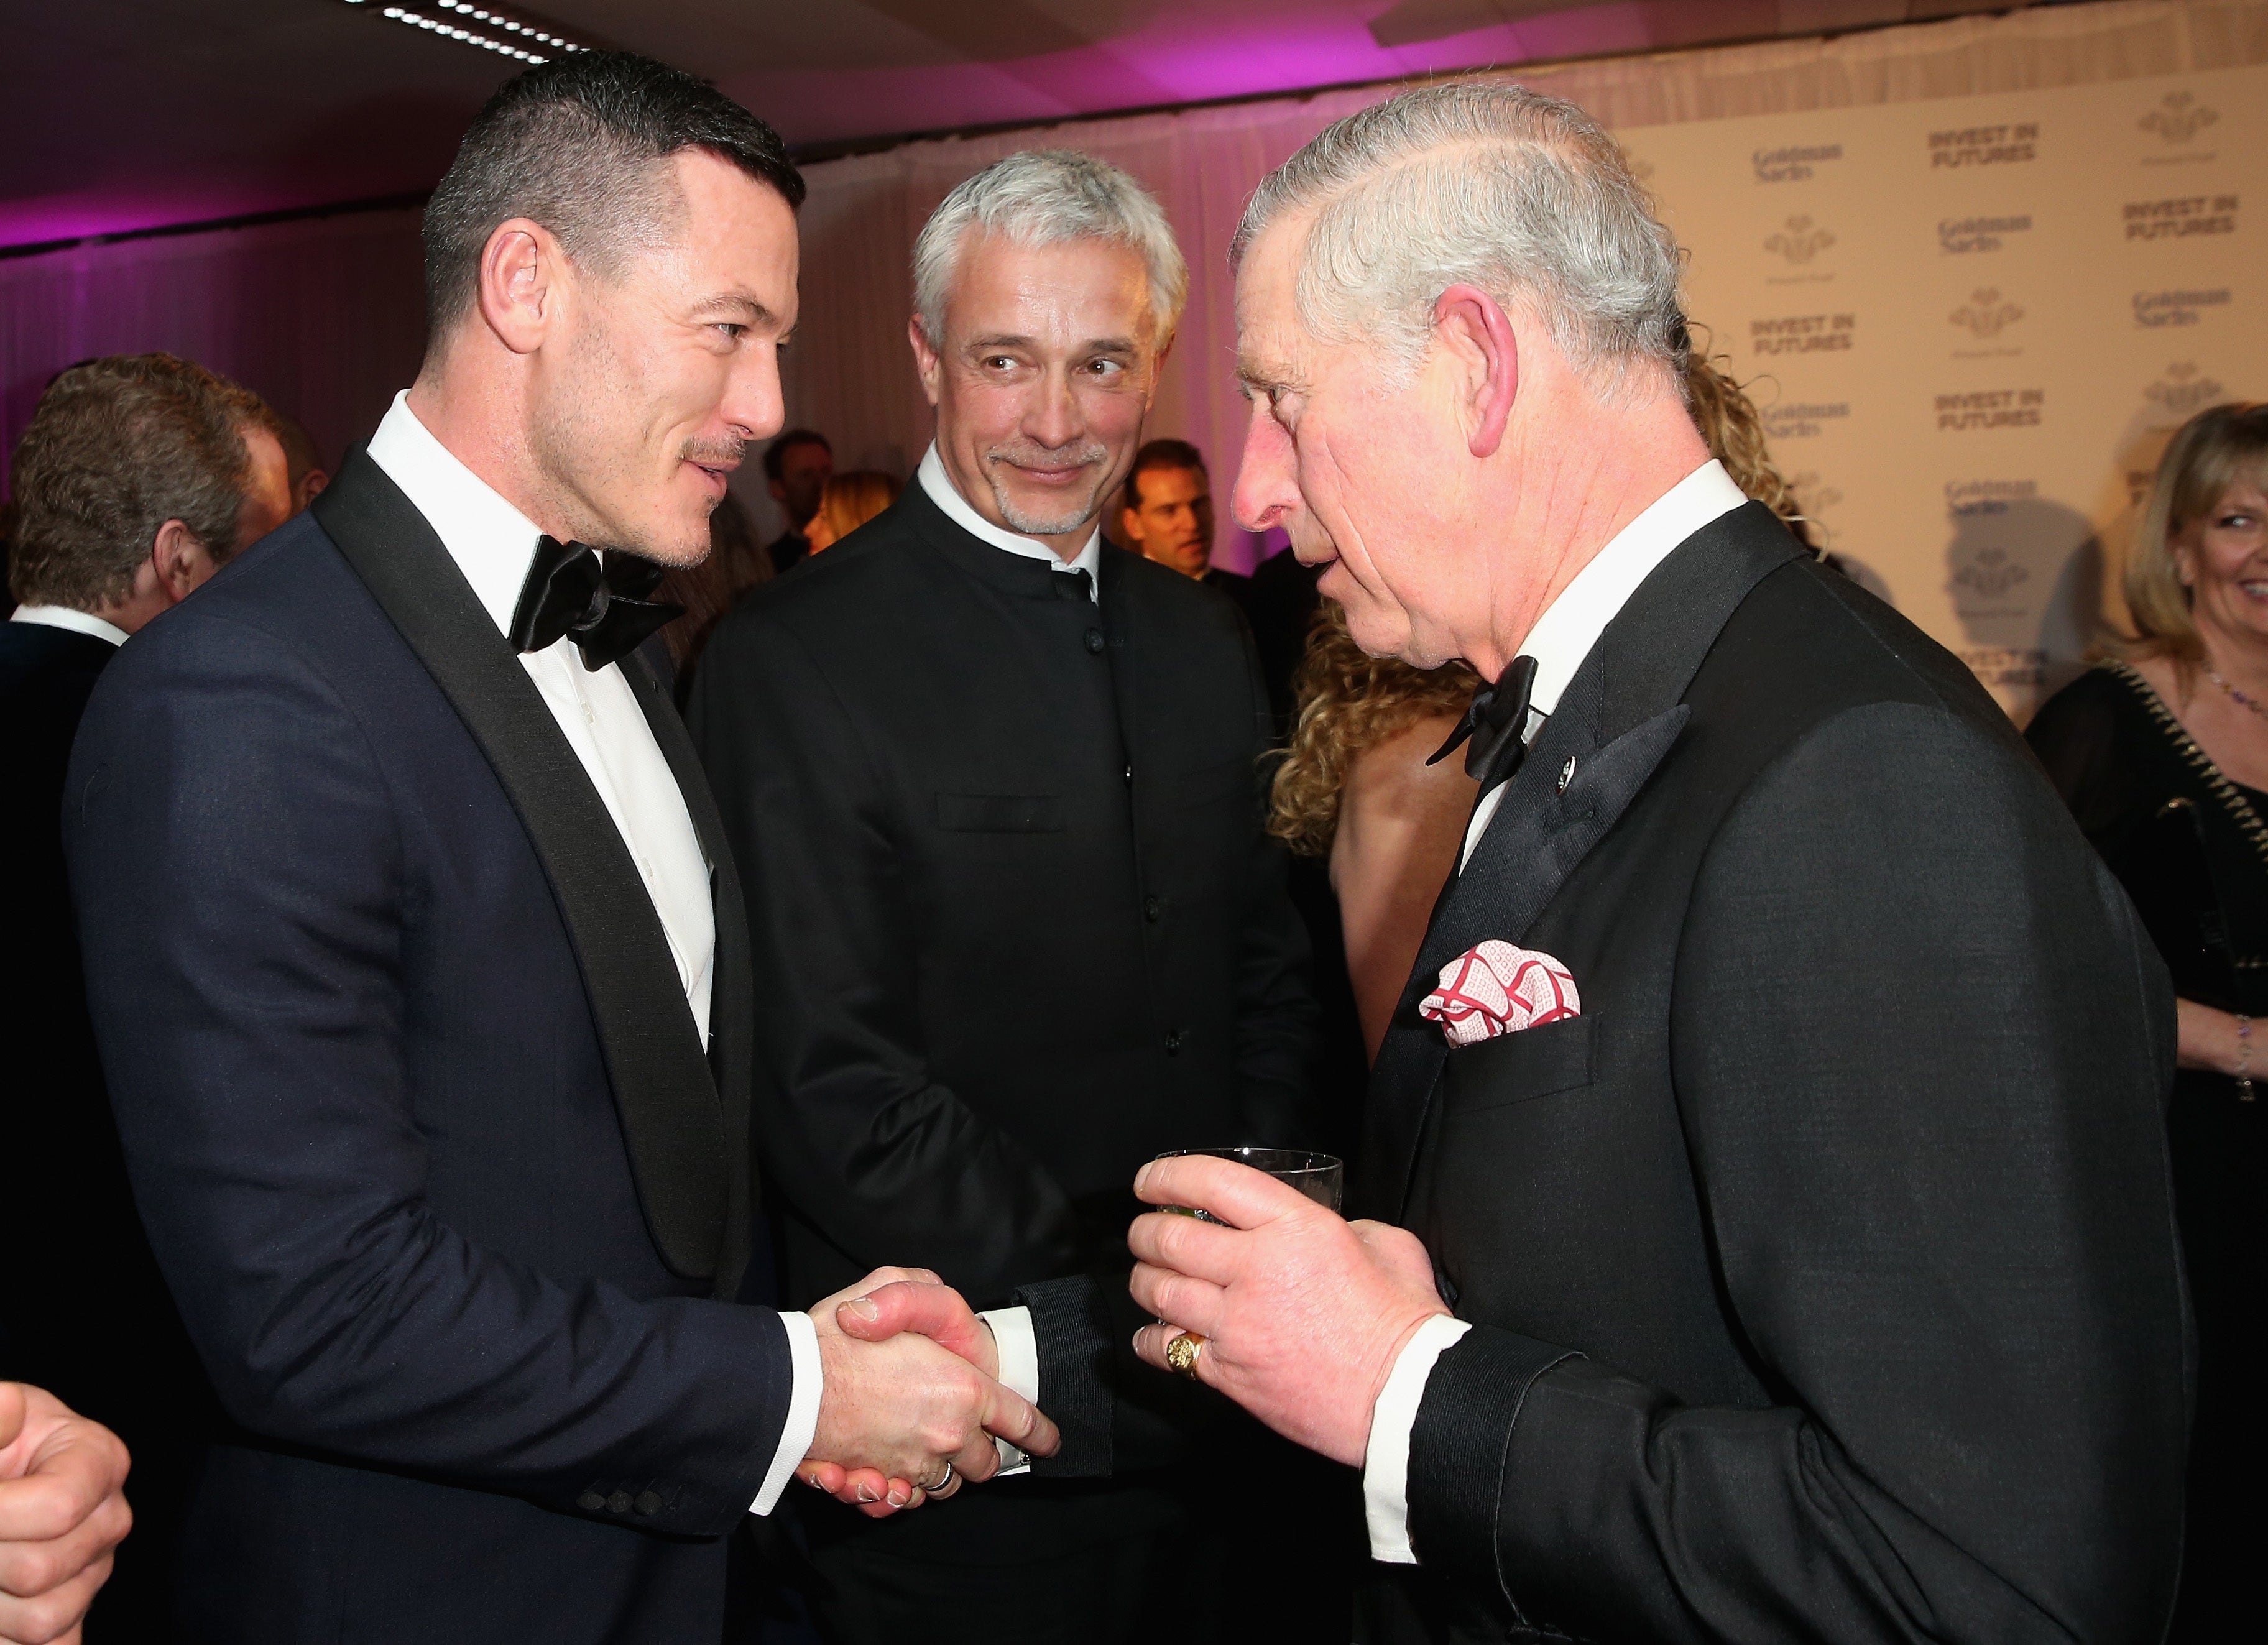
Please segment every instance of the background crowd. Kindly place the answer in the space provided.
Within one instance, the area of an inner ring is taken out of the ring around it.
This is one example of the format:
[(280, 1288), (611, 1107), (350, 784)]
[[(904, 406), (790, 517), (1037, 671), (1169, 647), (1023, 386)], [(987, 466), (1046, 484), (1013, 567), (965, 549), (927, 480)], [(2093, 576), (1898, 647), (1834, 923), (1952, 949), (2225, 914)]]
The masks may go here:
[[(966, 251), (917, 293), (916, 358), (939, 415), (937, 445), (914, 475), (836, 469), (824, 431), (789, 428), (762, 446), (761, 472), (788, 528), (768, 544), (729, 494), (708, 514), (708, 550), (638, 596), (677, 608), (635, 651), (684, 718), (716, 802), (715, 830), (747, 884), (747, 930), (683, 973), (688, 998), (747, 990), (762, 1192), (747, 1299), (803, 1309), (887, 1262), (935, 1269), (986, 1311), (1002, 1343), (1027, 1342), (1040, 1387), (1071, 1385), (1049, 1358), (1056, 1317), (1075, 1315), (1121, 1355), (1104, 1460), (1076, 1461), (894, 1517), (803, 1494), (793, 1515), (751, 1521), (733, 1604), (735, 1637), (959, 1637), (944, 1612), (1020, 1613), (1097, 1640), (1150, 1633), (1170, 1604), (1182, 1638), (1341, 1639), (1363, 1556), (1359, 1482), (1174, 1382), (1134, 1378), (1125, 1236), (1134, 1167), (1189, 1143), (1281, 1141), (1362, 1162), (1365, 1094), (1483, 789), (1464, 757), (1440, 758), (1489, 681), (1458, 660), (1428, 669), (1367, 653), (1290, 550), (1242, 575), (1214, 566), (1215, 480), (1237, 461), (1143, 426), (1144, 397), (1078, 401), (1079, 429), (1124, 470), (1086, 510), (1001, 493), (997, 520), (968, 476), (1032, 425), (958, 349), (965, 335), (1017, 336), (1018, 258), (1132, 253), (1167, 335), (1179, 256), (1147, 196), (1107, 166), (1054, 152), (1014, 158), (946, 201), (929, 232)], [(16, 454), (6, 534), (12, 619), (0, 627), (0, 718), (11, 940), (0, 1033), (40, 1052), (8, 1101), (13, 1240), (41, 1248), (12, 1271), (0, 1330), (0, 1376), (29, 1385), (26, 1422), (61, 1403), (123, 1441), (134, 1528), (98, 1582), (88, 1640), (166, 1639), (185, 1565), (210, 1560), (191, 1508), (258, 1419), (213, 1390), (218, 1327), (181, 1313), (182, 1260), (151, 1250), (110, 1098), (136, 1001), (90, 1014), (81, 941), (131, 945), (132, 905), (75, 908), (63, 820), (74, 740), (101, 675), (152, 626), (372, 456), (317, 452), (284, 411), (192, 362), (158, 353), (83, 361), (50, 382)], [(2169, 1117), (2176, 1211), (2199, 1351), (2179, 1637), (2204, 1639), (2240, 1596), (2257, 1538), (2264, 1162), (2254, 1028), (2268, 991), (2268, 407), (2221, 404), (2193, 417), (2169, 446), (2124, 571), (2131, 629), (2102, 633), (2100, 663), (2050, 702), (2024, 733), (2079, 824), (2131, 898), (2179, 992), (2179, 1066)], [(1684, 404), (1730, 481), (1809, 542), (1745, 387), (1682, 338)], [(230, 879), (276, 847), (257, 794), (220, 827), (183, 812), (201, 853), (163, 872)], [(980, 231), (1051, 188), (1105, 226), (1042, 253)], [(1262, 1516), (1224, 1477), (1265, 1479)], [(596, 1494), (641, 1503), (649, 1486), (627, 1479)]]

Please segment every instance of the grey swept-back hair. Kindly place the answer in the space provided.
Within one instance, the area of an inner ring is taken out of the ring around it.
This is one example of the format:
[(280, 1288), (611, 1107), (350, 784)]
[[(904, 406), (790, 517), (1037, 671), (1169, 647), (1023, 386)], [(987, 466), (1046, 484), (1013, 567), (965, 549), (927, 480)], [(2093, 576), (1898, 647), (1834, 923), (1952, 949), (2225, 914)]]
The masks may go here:
[(1112, 165), (1073, 150), (1023, 151), (1005, 157), (959, 184), (935, 210), (917, 240), (912, 257), (916, 308), (931, 346), (941, 346), (946, 306), (970, 229), (1003, 237), (1020, 246), (1039, 247), (1090, 236), (1120, 241), (1138, 254), (1145, 264), (1156, 349), (1171, 341), (1187, 297), (1187, 265), (1162, 209), (1132, 176)]
[(1633, 364), (1655, 361), (1681, 379), (1689, 343), (1679, 300), (1679, 254), (1614, 140), (1580, 107), (1514, 85), (1463, 81), (1412, 90), (1334, 122), (1263, 181), (1247, 207), (1231, 251), (1235, 265), (1279, 215), (1314, 210), (1294, 290), (1302, 324), (1323, 341), (1373, 338), (1410, 373), (1431, 346), (1434, 303), (1447, 286), (1467, 283), (1506, 303), (1527, 299), (1572, 364), (1597, 381), (1618, 383)]

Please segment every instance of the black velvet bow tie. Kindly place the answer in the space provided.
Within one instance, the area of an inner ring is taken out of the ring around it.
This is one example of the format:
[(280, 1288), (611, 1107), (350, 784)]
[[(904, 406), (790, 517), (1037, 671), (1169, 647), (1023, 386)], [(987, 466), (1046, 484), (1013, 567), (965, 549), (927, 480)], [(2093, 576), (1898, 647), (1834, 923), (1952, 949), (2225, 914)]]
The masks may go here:
[(663, 575), (659, 565), (619, 551), (608, 556), (602, 568), (599, 555), (581, 542), (562, 543), (549, 536), (541, 537), (512, 617), (509, 638), (521, 653), (545, 650), (567, 635), (575, 638), (586, 670), (596, 671), (624, 656), (686, 609), (681, 605), (647, 601)]
[(1467, 773), (1480, 782), (1484, 793), (1508, 778), (1519, 769), (1526, 750), (1521, 734), (1525, 726), (1538, 665), (1534, 658), (1524, 655), (1515, 658), (1495, 685), (1480, 687), (1457, 727), (1426, 763), (1435, 764), (1469, 740), (1464, 763)]

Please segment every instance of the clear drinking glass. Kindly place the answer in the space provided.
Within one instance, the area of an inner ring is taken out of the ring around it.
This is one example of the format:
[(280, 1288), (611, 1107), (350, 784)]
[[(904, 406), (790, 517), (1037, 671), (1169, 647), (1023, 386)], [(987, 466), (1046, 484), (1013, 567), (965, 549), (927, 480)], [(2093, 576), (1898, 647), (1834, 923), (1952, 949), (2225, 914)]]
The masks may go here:
[[(1224, 1158), (1248, 1165), (1293, 1187), (1307, 1197), (1336, 1213), (1341, 1209), (1344, 1188), (1344, 1163), (1337, 1156), (1302, 1150), (1241, 1146), (1170, 1150), (1155, 1157), (1160, 1160), (1193, 1155)], [(1220, 1220), (1196, 1207), (1165, 1206), (1160, 1209), (1215, 1223)]]

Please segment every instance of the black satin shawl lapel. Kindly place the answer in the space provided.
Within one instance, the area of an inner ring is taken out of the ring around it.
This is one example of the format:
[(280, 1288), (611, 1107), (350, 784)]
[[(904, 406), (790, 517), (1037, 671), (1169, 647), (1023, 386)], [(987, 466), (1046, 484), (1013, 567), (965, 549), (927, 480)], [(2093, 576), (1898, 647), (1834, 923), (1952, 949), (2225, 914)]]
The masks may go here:
[(753, 1230), (760, 1194), (750, 1125), (754, 1028), (752, 959), (744, 896), (714, 797), (682, 719), (644, 658), (634, 653), (620, 663), (681, 791), (711, 873), (715, 942), (712, 969), (710, 1061), (725, 1127), (730, 1192), (722, 1252), (713, 1291), (720, 1300), (735, 1300), (753, 1245)]
[(674, 1273), (703, 1280), (718, 1275), (733, 1199), (725, 1118), (659, 918), (612, 817), (533, 682), (429, 523), (363, 449), (355, 449), (311, 511), (442, 690), (491, 764), (545, 868), (578, 958), (614, 1092), (641, 1206), (658, 1250)]
[[(1631, 803), (1682, 734), (1690, 712), (1679, 700), (1727, 621), (1758, 581), (1800, 552), (1771, 511), (1752, 502), (1696, 532), (1654, 570), (1603, 632), (1539, 734), (1468, 863), (1440, 898), (1371, 1076), (1358, 1206), (1363, 1214), (1397, 1219), (1405, 1208), (1411, 1169), (1448, 1047), (1439, 1028), (1418, 1014), (1418, 1007), (1444, 964), (1484, 940), (1520, 941), (1576, 868)], [(1573, 774), (1563, 793), (1559, 776), (1572, 757)]]

